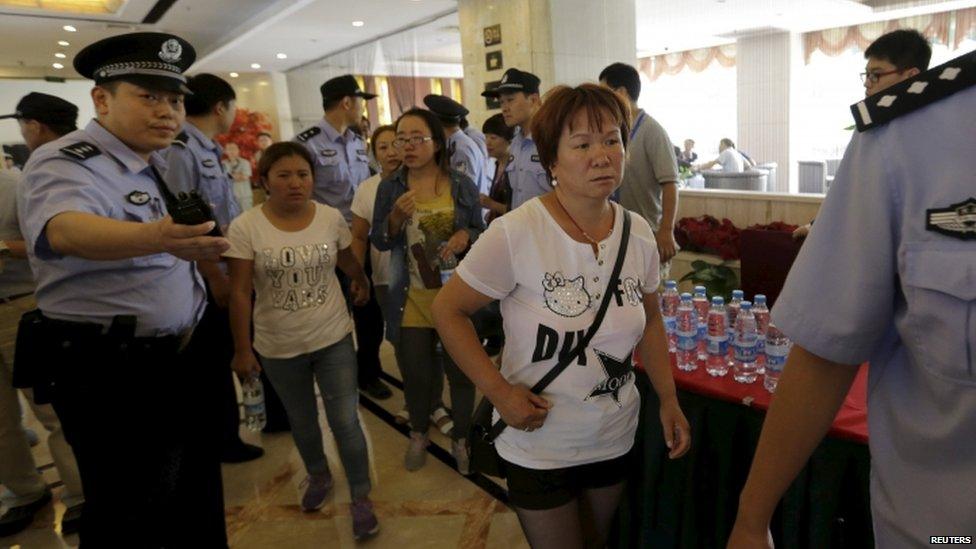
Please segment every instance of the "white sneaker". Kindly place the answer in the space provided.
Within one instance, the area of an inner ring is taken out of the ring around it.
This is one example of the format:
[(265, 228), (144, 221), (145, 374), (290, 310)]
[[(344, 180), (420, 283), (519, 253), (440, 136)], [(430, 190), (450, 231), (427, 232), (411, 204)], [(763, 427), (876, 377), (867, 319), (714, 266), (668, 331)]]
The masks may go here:
[(419, 470), (425, 465), (427, 453), (427, 448), (429, 444), (429, 435), (411, 431), (410, 436), (410, 442), (405, 457), (405, 468), (411, 472)]
[(452, 454), (456, 461), (458, 472), (465, 476), (471, 475), (469, 450), (465, 440), (452, 440)]

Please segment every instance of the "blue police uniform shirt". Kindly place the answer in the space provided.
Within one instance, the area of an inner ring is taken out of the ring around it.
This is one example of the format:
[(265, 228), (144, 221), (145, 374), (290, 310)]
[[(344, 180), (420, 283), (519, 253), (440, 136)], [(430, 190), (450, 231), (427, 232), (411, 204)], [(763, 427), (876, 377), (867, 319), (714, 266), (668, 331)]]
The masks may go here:
[(356, 133), (349, 128), (341, 136), (326, 119), (322, 119), (315, 125), (298, 134), (294, 140), (304, 145), (309, 151), (316, 162), (314, 178), (313, 199), (338, 209), (350, 225), (352, 217), (351, 206), (354, 194), (359, 184), (370, 177), (368, 156), (365, 143)]
[[(124, 221), (143, 223), (153, 222), (167, 215), (166, 208), (152, 175), (150, 165), (93, 119), (84, 129), (77, 130), (34, 151), (25, 167), (23, 184), (18, 195), (18, 211), (32, 269), (37, 281), (36, 299), (42, 312), (52, 318), (109, 325), (115, 315), (134, 315), (137, 319), (136, 335), (141, 336), (180, 335), (193, 328), (203, 313), (206, 303), (205, 287), (193, 264), (166, 253), (109, 261), (97, 261), (59, 254), (51, 248), (45, 233), (48, 221), (63, 212), (81, 212)], [(161, 172), (166, 163), (154, 152), (149, 161)]]
[[(797, 343), (817, 355), (839, 363), (858, 364), (869, 359), (869, 441), (872, 459), (871, 503), (877, 547), (914, 547), (927, 544), (931, 535), (973, 535), (976, 530), (976, 313), (976, 240), (964, 221), (976, 222), (972, 146), (976, 139), (976, 87), (971, 87), (853, 138), (815, 223), (794, 264), (771, 316), (778, 326)], [(938, 220), (958, 223), (947, 235), (928, 226)]]
[(161, 151), (161, 155), (165, 160), (168, 168), (165, 175), (166, 183), (173, 193), (196, 191), (211, 207), (218, 224), (225, 233), (231, 221), (241, 213), (241, 208), (233, 192), (233, 181), (225, 172), (221, 161), (222, 149), (217, 143), (205, 135), (193, 123), (187, 122), (182, 130), (186, 141), (175, 141), (171, 147)]
[(490, 182), (485, 174), (487, 163), (486, 156), (482, 154), (476, 142), (461, 131), (455, 131), (447, 140), (447, 146), (450, 153), (450, 168), (462, 173), (470, 178), (479, 189), (479, 193), (486, 194), (490, 191)]
[(532, 139), (524, 135), (522, 129), (518, 127), (510, 145), (510, 158), (505, 170), (508, 176), (512, 192), (512, 201), (511, 208), (514, 209), (533, 198), (547, 193), (553, 189), (541, 164), (536, 146)]
[(486, 143), (486, 138), (483, 133), (472, 126), (470, 126), (463, 130), (463, 133), (473, 140), (477, 144), (483, 155), (487, 160), (488, 154)]

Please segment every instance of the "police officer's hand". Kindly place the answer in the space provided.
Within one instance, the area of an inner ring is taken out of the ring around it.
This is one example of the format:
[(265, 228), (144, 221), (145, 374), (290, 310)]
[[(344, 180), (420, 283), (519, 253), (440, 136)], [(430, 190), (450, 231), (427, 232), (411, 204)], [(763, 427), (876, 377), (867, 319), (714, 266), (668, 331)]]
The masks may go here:
[(662, 228), (655, 232), (655, 237), (660, 257), (660, 263), (666, 263), (672, 259), (680, 249), (680, 247), (675, 240), (673, 230), (669, 228)]
[(370, 288), (368, 280), (364, 275), (361, 280), (352, 279), (349, 287), (350, 293), (353, 299), (353, 304), (357, 306), (364, 306), (369, 300), (369, 290)]
[(519, 384), (509, 385), (503, 393), (490, 400), (506, 424), (513, 428), (529, 432), (542, 427), (552, 404), (544, 398), (531, 392), (526, 386)]
[(390, 221), (393, 226), (399, 227), (416, 212), (416, 192), (411, 190), (406, 192), (398, 198), (390, 215)]
[(240, 351), (235, 352), (231, 365), (232, 370), (236, 373), (239, 379), (245, 380), (252, 376), (256, 376), (260, 373), (261, 369), (260, 365), (252, 350)]
[(228, 250), (230, 245), (226, 238), (206, 236), (214, 227), (213, 221), (197, 225), (183, 225), (175, 223), (169, 215), (162, 219), (153, 223), (155, 242), (165, 252), (188, 261), (218, 261), (222, 253)]

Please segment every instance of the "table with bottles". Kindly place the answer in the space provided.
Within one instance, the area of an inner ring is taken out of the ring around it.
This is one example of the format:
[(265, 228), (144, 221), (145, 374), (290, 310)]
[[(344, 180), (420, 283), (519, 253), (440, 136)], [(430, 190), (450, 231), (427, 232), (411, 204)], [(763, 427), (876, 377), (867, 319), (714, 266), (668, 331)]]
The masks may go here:
[[(672, 365), (679, 401), (692, 429), (692, 448), (683, 459), (669, 460), (657, 414), (658, 400), (645, 375), (636, 377), (642, 397), (640, 420), (633, 455), (635, 464), (619, 514), (612, 547), (724, 547), (734, 521), (740, 492), (746, 479), (765, 416), (791, 345), (770, 322), (762, 295), (748, 300), (737, 290), (726, 307), (723, 298), (708, 299), (703, 290), (682, 297), (671, 280), (662, 293), (662, 310), (669, 335)], [(777, 547), (873, 547), (869, 494), (870, 456), (867, 445), (866, 398), (867, 364), (862, 366), (832, 428), (781, 501), (771, 528)]]

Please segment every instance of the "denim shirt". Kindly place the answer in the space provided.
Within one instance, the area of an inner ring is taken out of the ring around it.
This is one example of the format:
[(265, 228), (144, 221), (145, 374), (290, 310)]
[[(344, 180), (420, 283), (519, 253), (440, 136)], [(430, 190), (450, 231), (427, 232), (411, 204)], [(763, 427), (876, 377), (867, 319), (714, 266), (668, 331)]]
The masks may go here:
[[(410, 285), (409, 268), (407, 258), (407, 246), (406, 231), (402, 229), (394, 239), (388, 236), (388, 218), (397, 199), (407, 191), (407, 168), (401, 168), (387, 179), (382, 181), (378, 187), (369, 241), (380, 251), (391, 250), (389, 297), (384, 317), (386, 321), (386, 338), (395, 344), (399, 336), (401, 321)], [(454, 231), (466, 229), (472, 244), (485, 228), (479, 197), (479, 189), (470, 178), (459, 172), (451, 170), (450, 174), (451, 194), (454, 204)]]

